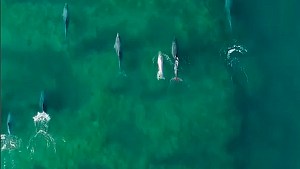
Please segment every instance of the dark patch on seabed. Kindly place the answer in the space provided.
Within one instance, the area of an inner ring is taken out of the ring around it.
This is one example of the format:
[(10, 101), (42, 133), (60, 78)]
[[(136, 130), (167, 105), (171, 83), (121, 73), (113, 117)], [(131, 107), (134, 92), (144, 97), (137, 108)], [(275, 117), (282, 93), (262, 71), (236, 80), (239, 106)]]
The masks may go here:
[(300, 127), (299, 123), (300, 101), (300, 59), (299, 55), (300, 51), (299, 44), (300, 36), (300, 23), (298, 18), (300, 13), (298, 8), (300, 4), (299, 1), (263, 1), (240, 1), (235, 4), (233, 10), (239, 19), (245, 18), (241, 22), (246, 25), (245, 29), (248, 35), (245, 35), (250, 43), (255, 42), (255, 47), (250, 46), (253, 50), (258, 64), (264, 76), (264, 85), (261, 90), (254, 95), (250, 95), (243, 90), (236, 89), (237, 96), (236, 101), (239, 110), (243, 117), (239, 136), (230, 143), (228, 149), (236, 156), (236, 167), (240, 169), (248, 169), (252, 168), (261, 169), (300, 169)]

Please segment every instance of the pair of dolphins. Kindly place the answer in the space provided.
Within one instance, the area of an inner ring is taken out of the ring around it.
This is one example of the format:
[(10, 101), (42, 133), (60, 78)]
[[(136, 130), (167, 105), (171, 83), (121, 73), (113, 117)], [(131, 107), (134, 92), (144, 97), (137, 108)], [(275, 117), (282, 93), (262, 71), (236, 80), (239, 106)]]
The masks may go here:
[[(65, 38), (67, 38), (67, 34), (69, 25), (69, 18), (68, 5), (66, 2), (63, 9), (62, 18), (63, 16), (64, 26)], [(232, 0), (225, 0), (225, 7), (224, 5), (225, 9), (226, 15), (229, 25), (231, 31), (232, 30), (231, 15), (231, 10)], [(117, 36), (118, 38), (118, 35)]]
[[(172, 43), (172, 55), (175, 61), (174, 66), (174, 77), (170, 80), (173, 81), (182, 81), (182, 79), (178, 77), (178, 68), (179, 62), (177, 45), (176, 39), (175, 37)], [(158, 58), (157, 62), (158, 66), (157, 78), (158, 80), (165, 79), (164, 75), (163, 74), (163, 56), (160, 50), (158, 54)], [(232, 29), (231, 16), (231, 12), (232, 0), (225, 0), (225, 8), (226, 16), (229, 24), (230, 32)]]
[[(46, 104), (44, 91), (42, 91), (40, 97), (39, 103), (39, 107), (41, 112), (46, 112), (47, 110), (47, 104)], [(12, 122), (13, 122), (11, 113), (9, 111), (7, 118), (7, 124), (6, 122), (7, 127), (7, 131), (8, 135), (11, 135), (12, 133)]]
[[(177, 41), (175, 37), (172, 43), (171, 52), (175, 62), (174, 63), (174, 77), (170, 80), (173, 81), (182, 81), (182, 79), (178, 77), (178, 73), (179, 59), (178, 54)], [(163, 55), (161, 51), (158, 52), (157, 62), (158, 66), (157, 79), (160, 80), (164, 80), (165, 78), (163, 72)]]

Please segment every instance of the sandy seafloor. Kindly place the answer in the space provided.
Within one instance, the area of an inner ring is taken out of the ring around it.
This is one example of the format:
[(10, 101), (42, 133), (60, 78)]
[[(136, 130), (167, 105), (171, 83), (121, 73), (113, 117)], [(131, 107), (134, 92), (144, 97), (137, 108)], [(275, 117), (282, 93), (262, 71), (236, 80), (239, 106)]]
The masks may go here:
[[(232, 14), (233, 33), (230, 34), (226, 20), (223, 1), (213, 0), (192, 0), (188, 1), (172, 0), (151, 0), (147, 1), (129, 0), (69, 1), (70, 18), (69, 37), (65, 41), (63, 30), (62, 11), (65, 1), (1, 0), (1, 123), (1, 133), (7, 133), (6, 118), (9, 111), (13, 118), (12, 133), (22, 139), (22, 147), (11, 156), (15, 162), (15, 168), (26, 169), (261, 169), (300, 169), (300, 127), (299, 118), (300, 86), (299, 73), (300, 69), (299, 44), (295, 39), (300, 39), (299, 13), (295, 8), (300, 4), (295, 1), (284, 2), (270, 1), (233, 1)], [(41, 90), (45, 91), (50, 119), (49, 132), (56, 141), (56, 153), (51, 149), (37, 146), (32, 160), (26, 147), (31, 136), (36, 133), (32, 118), (39, 109), (39, 98)], [(224, 63), (224, 59), (219, 54), (220, 49), (233, 40), (235, 39), (248, 48), (248, 53), (240, 57), (240, 61), (246, 69), (249, 80), (247, 84), (237, 85), (232, 81)], [(173, 68), (166, 63), (165, 68), (166, 81), (157, 81), (156, 77), (157, 65), (151, 61), (160, 50), (171, 56), (171, 43), (174, 37), (178, 39), (179, 55), (183, 60), (180, 64), (179, 75), (184, 81), (180, 84), (170, 84), (169, 80), (173, 75)], [(113, 47), (117, 31), (120, 33), (124, 52), (124, 68), (128, 77), (122, 79), (118, 75), (118, 61)], [(9, 159), (7, 152), (1, 152), (1, 159)]]

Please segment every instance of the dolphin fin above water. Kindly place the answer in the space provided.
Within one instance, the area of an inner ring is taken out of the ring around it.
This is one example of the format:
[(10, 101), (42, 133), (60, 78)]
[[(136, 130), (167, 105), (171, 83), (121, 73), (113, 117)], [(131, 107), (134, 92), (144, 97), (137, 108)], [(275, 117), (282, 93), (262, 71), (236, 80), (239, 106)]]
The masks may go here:
[(10, 136), (11, 134), (12, 122), (11, 113), (8, 113), (7, 122), (7, 131)]
[(42, 112), (47, 112), (47, 105), (46, 104), (44, 91), (41, 91), (41, 93), (39, 103), (39, 107)]

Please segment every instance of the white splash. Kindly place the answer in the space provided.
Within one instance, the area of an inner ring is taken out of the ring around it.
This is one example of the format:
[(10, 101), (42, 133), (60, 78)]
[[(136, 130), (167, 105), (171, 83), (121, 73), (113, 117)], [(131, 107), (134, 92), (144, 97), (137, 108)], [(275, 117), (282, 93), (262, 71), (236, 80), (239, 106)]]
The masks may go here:
[(14, 155), (15, 157), (16, 153), (21, 152), (20, 150), (21, 146), (22, 140), (18, 138), (18, 137), (11, 134), (5, 135), (7, 134), (1, 134), (1, 163), (2, 168), (6, 169), (7, 168), (14, 169), (16, 166)]
[(21, 146), (21, 139), (20, 139), (16, 136), (9, 134), (10, 135), (2, 134), (1, 135), (1, 151), (3, 151), (10, 150), (8, 151), (19, 149)]
[(29, 140), (29, 144), (27, 148), (28, 149), (30, 150), (32, 156), (34, 154), (35, 150), (37, 147), (36, 143), (40, 137), (46, 141), (47, 148), (52, 147), (55, 153), (56, 151), (56, 143), (53, 137), (49, 134), (48, 133), (48, 124), (51, 119), (49, 115), (45, 112), (44, 111), (42, 112), (37, 112), (37, 115), (33, 117), (34, 123), (36, 130), (36, 134), (30, 138), (32, 139)]
[(234, 44), (233, 46), (226, 48), (228, 49), (224, 52), (226, 52), (226, 57), (227, 55), (226, 59), (230, 59), (232, 58), (231, 55), (233, 52), (237, 52), (241, 54), (244, 54), (248, 52), (248, 50), (244, 47), (243, 46)]
[(229, 47), (224, 50), (223, 51), (223, 55), (224, 53), (226, 57), (225, 58), (226, 65), (232, 70), (237, 69), (243, 73), (245, 77), (247, 82), (248, 82), (248, 77), (246, 73), (245, 68), (242, 66), (241, 66), (239, 58), (238, 59), (237, 55), (231, 55), (236, 52), (242, 55), (243, 55), (249, 51), (244, 47), (245, 46), (239, 45), (234, 44), (234, 45)]

